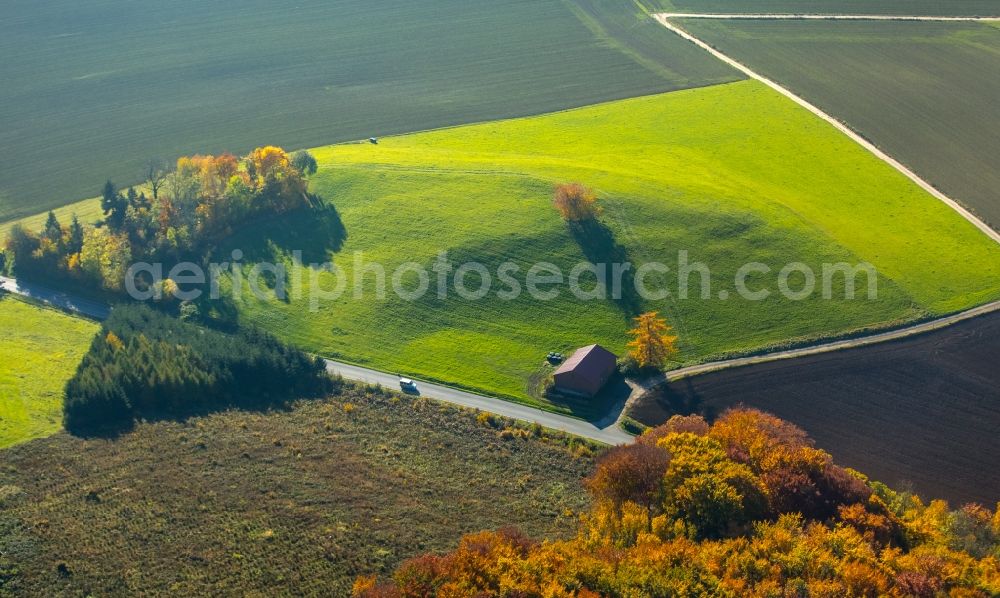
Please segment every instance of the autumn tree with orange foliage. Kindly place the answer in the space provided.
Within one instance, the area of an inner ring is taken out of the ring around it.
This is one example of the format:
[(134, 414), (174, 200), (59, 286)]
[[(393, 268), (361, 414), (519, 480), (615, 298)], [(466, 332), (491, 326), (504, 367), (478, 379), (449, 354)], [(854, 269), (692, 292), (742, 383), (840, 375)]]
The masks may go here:
[(555, 190), (553, 202), (563, 219), (569, 222), (577, 222), (594, 219), (601, 214), (601, 209), (597, 202), (596, 194), (590, 189), (579, 183), (560, 184)]
[[(125, 194), (108, 181), (104, 187), (102, 205), (106, 216), (103, 227), (84, 230), (77, 221), (65, 232), (53, 215), (41, 235), (20, 228), (14, 229), (7, 243), (7, 251), (16, 257), (15, 264), (19, 274), (33, 274), (51, 278), (66, 275), (96, 283), (107, 289), (120, 290), (128, 263), (131, 259), (164, 264), (167, 270), (172, 262), (199, 258), (215, 243), (252, 219), (281, 214), (313, 206), (302, 167), (312, 174), (316, 169), (315, 159), (307, 152), (298, 152), (295, 164), (283, 149), (273, 146), (259, 147), (242, 159), (231, 154), (182, 156), (170, 173), (157, 162), (152, 162), (146, 174), (149, 182), (156, 190), (152, 199), (130, 188)], [(154, 280), (137, 280), (139, 290), (153, 288)]]
[(651, 517), (661, 499), (663, 477), (669, 467), (670, 454), (656, 446), (636, 442), (611, 451), (599, 460), (596, 470), (585, 482), (587, 488), (599, 501), (609, 501), (618, 508), (628, 502), (636, 503), (647, 509)]
[(277, 178), (290, 164), (290, 160), (288, 154), (281, 148), (274, 146), (257, 147), (249, 156), (249, 161), (252, 166), (254, 175), (260, 179)]
[(426, 555), (404, 562), (387, 583), (361, 577), (353, 590), (357, 598), (542, 596), (567, 598), (689, 596), (853, 596), (984, 597), (1000, 595), (1000, 515), (976, 504), (951, 512), (941, 500), (925, 504), (913, 494), (901, 494), (837, 465), (796, 426), (757, 410), (731, 410), (711, 425), (698, 416), (679, 417), (647, 432), (633, 445), (611, 449), (585, 484), (594, 496), (594, 508), (582, 516), (576, 538), (537, 543), (510, 529), (466, 535), (454, 552), (440, 556)]
[(662, 370), (667, 362), (677, 354), (678, 350), (676, 345), (678, 337), (670, 334), (671, 328), (664, 319), (659, 317), (658, 312), (653, 311), (644, 313), (635, 318), (636, 327), (628, 332), (634, 339), (626, 345), (631, 349), (630, 354), (640, 369), (653, 368)]

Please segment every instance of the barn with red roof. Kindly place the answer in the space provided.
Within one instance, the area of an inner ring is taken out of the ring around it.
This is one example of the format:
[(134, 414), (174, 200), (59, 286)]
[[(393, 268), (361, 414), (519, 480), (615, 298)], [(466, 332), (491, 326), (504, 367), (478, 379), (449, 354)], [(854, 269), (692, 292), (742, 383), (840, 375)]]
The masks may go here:
[(571, 394), (590, 398), (596, 396), (615, 372), (617, 359), (615, 355), (599, 345), (596, 344), (580, 348), (557, 369), (553, 376), (554, 382), (553, 390), (566, 394)]

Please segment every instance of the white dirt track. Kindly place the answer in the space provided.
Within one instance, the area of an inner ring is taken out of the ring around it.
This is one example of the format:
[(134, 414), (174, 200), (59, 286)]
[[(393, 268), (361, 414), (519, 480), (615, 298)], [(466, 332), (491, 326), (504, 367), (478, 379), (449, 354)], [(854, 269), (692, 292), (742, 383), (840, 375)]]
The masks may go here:
[(982, 221), (959, 203), (934, 187), (900, 162), (883, 151), (843, 123), (785, 87), (753, 70), (685, 30), (670, 20), (676, 18), (724, 19), (843, 20), (902, 20), (925, 21), (1000, 21), (1000, 17), (942, 17), (896, 16), (886, 17), (855, 15), (780, 15), (760, 14), (754, 15), (658, 13), (653, 16), (667, 29), (707, 51), (717, 58), (751, 78), (761, 82), (795, 102), (830, 124), (874, 155), (901, 173), (927, 192), (950, 207), (994, 241), (1000, 244), (1000, 233)]

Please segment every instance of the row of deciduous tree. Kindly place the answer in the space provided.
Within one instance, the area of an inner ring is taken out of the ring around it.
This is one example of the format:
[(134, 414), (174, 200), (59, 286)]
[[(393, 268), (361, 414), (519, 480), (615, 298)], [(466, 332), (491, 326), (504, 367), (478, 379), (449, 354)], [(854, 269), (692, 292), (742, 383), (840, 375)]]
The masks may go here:
[(107, 289), (121, 290), (128, 266), (135, 260), (165, 263), (201, 258), (211, 245), (232, 232), (234, 228), (260, 217), (279, 214), (310, 206), (306, 177), (316, 172), (316, 160), (307, 152), (287, 153), (277, 146), (260, 147), (241, 159), (231, 154), (181, 157), (172, 171), (151, 166), (146, 178), (151, 197), (132, 188), (121, 192), (109, 180), (102, 190), (101, 205), (105, 217), (97, 227), (84, 227), (76, 217), (65, 227), (51, 211), (43, 229), (37, 233), (15, 224), (7, 237), (6, 252), (18, 275), (49, 277), (65, 275), (98, 283)]
[(596, 504), (582, 519), (575, 539), (537, 543), (512, 530), (467, 535), (454, 552), (441, 556), (423, 556), (403, 563), (386, 584), (367, 576), (356, 581), (356, 597), (510, 596), (583, 597), (734, 596), (1000, 596), (1000, 515), (976, 504), (951, 512), (943, 501), (924, 502), (915, 495), (896, 492), (853, 471), (839, 467), (796, 426), (755, 410), (734, 410), (709, 426), (701, 417), (679, 417), (642, 435), (634, 445), (616, 448), (603, 457), (587, 483)]
[(330, 391), (331, 379), (326, 375), (324, 362), (283, 344), (268, 334), (249, 329), (230, 335), (185, 323), (142, 305), (125, 305), (115, 308), (65, 388), (64, 423), (68, 430), (79, 433), (124, 426), (141, 417), (186, 415), (209, 409), (233, 406), (253, 407), (266, 406), (301, 397), (315, 396)]

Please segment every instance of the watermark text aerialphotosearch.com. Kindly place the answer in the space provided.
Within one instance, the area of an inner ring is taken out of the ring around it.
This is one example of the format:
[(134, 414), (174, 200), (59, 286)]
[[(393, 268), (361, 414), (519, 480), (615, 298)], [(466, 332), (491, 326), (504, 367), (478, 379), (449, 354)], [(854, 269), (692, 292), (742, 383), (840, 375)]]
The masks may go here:
[(347, 269), (330, 262), (303, 267), (300, 251), (292, 252), (293, 269), (280, 262), (243, 263), (243, 252), (237, 249), (231, 253), (231, 261), (208, 264), (207, 268), (188, 261), (167, 268), (162, 264), (140, 262), (132, 265), (126, 274), (125, 289), (137, 301), (171, 297), (184, 301), (221, 298), (224, 279), (229, 294), (238, 301), (245, 292), (260, 300), (308, 300), (311, 309), (342, 298), (384, 300), (390, 292), (404, 301), (417, 301), (429, 298), (475, 301), (490, 297), (512, 302), (525, 294), (535, 301), (550, 301), (567, 294), (581, 301), (615, 300), (636, 296), (646, 302), (673, 299), (729, 300), (735, 296), (748, 301), (763, 301), (776, 294), (788, 300), (799, 301), (815, 297), (826, 299), (877, 299), (878, 273), (872, 264), (824, 263), (813, 266), (800, 261), (775, 266), (759, 262), (746, 262), (733, 273), (729, 287), (712, 291), (720, 283), (707, 263), (691, 260), (688, 250), (680, 250), (673, 265), (657, 261), (634, 264), (630, 262), (601, 263), (579, 262), (568, 269), (544, 260), (533, 263), (506, 261), (492, 267), (476, 261), (454, 263), (443, 250), (431, 264), (407, 262), (390, 266), (366, 260), (363, 252), (355, 252)]

